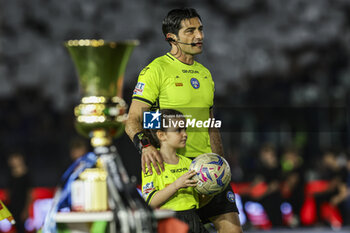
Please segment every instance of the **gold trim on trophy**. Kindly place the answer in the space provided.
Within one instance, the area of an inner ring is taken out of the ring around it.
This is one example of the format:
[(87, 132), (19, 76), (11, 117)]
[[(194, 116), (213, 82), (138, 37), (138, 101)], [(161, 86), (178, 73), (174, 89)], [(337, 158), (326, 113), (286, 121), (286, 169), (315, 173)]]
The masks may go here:
[(119, 42), (107, 42), (101, 39), (97, 40), (81, 39), (83, 40), (69, 40), (65, 44), (73, 60), (79, 77), (79, 81), (83, 97), (80, 104), (75, 107), (74, 111), (76, 118), (75, 126), (78, 132), (86, 137), (90, 137), (92, 146), (106, 146), (111, 145), (113, 137), (119, 137), (124, 131), (124, 122), (127, 117), (127, 105), (122, 98), (122, 93), (124, 74), (128, 60), (134, 47), (140, 43), (136, 40), (132, 40)]

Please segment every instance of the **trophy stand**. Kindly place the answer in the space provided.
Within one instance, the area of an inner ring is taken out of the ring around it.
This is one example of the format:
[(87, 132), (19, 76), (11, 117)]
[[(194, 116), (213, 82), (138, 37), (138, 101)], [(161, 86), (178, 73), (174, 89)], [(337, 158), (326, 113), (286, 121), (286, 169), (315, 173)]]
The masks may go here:
[[(131, 184), (125, 168), (123, 165), (116, 148), (113, 144), (113, 139), (121, 136), (124, 131), (124, 123), (127, 117), (127, 105), (122, 98), (123, 77), (128, 60), (134, 47), (138, 45), (138, 41), (110, 42), (106, 42), (103, 40), (71, 40), (65, 43), (65, 44), (74, 62), (79, 77), (79, 81), (83, 96), (79, 105), (75, 107), (74, 111), (76, 118), (75, 127), (78, 133), (91, 139), (91, 144), (94, 149), (94, 156), (96, 156), (96, 166), (98, 165), (107, 172), (108, 205), (113, 214), (113, 220), (110, 229), (111, 232), (132, 233), (150, 233), (156, 231), (156, 220), (153, 212), (147, 205), (137, 191), (135, 185)], [(58, 192), (55, 196), (52, 210), (57, 212), (59, 200), (62, 193)], [(44, 222), (54, 216), (50, 215), (46, 219)], [(45, 229), (54, 229), (47, 226)]]

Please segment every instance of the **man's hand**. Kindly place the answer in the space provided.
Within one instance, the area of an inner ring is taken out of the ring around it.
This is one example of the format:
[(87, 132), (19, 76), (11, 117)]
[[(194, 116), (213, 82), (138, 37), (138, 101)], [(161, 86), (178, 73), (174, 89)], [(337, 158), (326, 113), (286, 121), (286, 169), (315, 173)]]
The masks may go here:
[[(132, 141), (133, 141), (135, 135), (143, 130), (142, 126), (142, 122), (143, 112), (149, 110), (150, 106), (148, 104), (135, 100), (133, 100), (130, 107), (125, 129), (126, 132)], [(158, 175), (162, 174), (159, 168), (159, 165), (164, 172), (164, 165), (163, 160), (158, 150), (153, 146), (149, 146), (142, 149), (141, 161), (142, 171), (146, 174), (146, 166), (151, 174), (153, 174), (151, 163), (152, 163)]]
[(176, 190), (178, 190), (182, 188), (193, 187), (195, 187), (197, 184), (197, 182), (198, 181), (190, 179), (196, 174), (196, 171), (192, 170), (187, 172), (178, 178), (174, 183)]
[(153, 146), (149, 146), (147, 147), (142, 149), (141, 163), (142, 169), (143, 172), (146, 173), (146, 165), (150, 174), (153, 174), (153, 172), (151, 164), (152, 163), (158, 175), (162, 174), (161, 173), (159, 166), (161, 167), (162, 171), (164, 171), (164, 162), (161, 156), (159, 151)]

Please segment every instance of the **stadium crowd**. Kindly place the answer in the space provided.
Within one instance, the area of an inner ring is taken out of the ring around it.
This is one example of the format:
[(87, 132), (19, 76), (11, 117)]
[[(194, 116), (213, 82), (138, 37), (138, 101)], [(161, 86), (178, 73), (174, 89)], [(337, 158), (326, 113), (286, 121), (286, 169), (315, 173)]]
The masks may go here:
[[(306, 200), (317, 208), (325, 200), (338, 208), (345, 224), (349, 224), (350, 200), (342, 195), (345, 183), (349, 194), (350, 180), (349, 150), (350, 132), (348, 109), (350, 98), (350, 29), (350, 2), (343, 0), (327, 0), (313, 1), (299, 0), (283, 3), (276, 1), (241, 0), (237, 1), (221, 0), (217, 1), (207, 0), (203, 1), (191, 1), (191, 6), (197, 8), (205, 20), (206, 52), (198, 59), (209, 66), (216, 84), (214, 116), (223, 121), (222, 134), (225, 151), (232, 169), (232, 181), (236, 184), (249, 184), (242, 192), (243, 203), (250, 201), (261, 201), (273, 225), (281, 224), (281, 217), (274, 207), (287, 200), (292, 205), (297, 225), (302, 223), (323, 224), (322, 217), (317, 220), (302, 220), (301, 213)], [(20, 0), (6, 2), (0, 9), (0, 121), (2, 125), (0, 132), (0, 161), (5, 161), (10, 152), (17, 148), (24, 152), (33, 176), (33, 186), (55, 186), (70, 161), (69, 152), (69, 143), (75, 136), (73, 108), (79, 101), (79, 87), (72, 63), (63, 46), (63, 41), (78, 38), (103, 38), (109, 40), (138, 39), (142, 42), (131, 58), (125, 77), (124, 98), (128, 104), (139, 72), (148, 61), (143, 60), (169, 49), (154, 26), (172, 6), (189, 6), (188, 1), (152, 1), (151, 5), (143, 1), (66, 1), (30, 1)], [(139, 155), (125, 134), (116, 141), (119, 152), (130, 155), (122, 158), (130, 175), (140, 183), (140, 168)], [(250, 190), (265, 181), (268, 192), (258, 196), (250, 195)], [(305, 191), (309, 183), (324, 188), (313, 192), (314, 202), (307, 198)], [(0, 163), (0, 176), (5, 177), (8, 172), (6, 163)], [(0, 188), (6, 188), (6, 179), (0, 179)], [(328, 181), (328, 186), (323, 183), (311, 183), (318, 181)]]

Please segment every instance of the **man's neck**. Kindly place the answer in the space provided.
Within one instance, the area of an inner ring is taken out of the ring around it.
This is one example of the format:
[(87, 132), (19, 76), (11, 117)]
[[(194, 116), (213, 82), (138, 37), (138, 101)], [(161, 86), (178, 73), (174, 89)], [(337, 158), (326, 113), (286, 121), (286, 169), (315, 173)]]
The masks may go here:
[(174, 48), (170, 51), (170, 55), (171, 54), (177, 59), (183, 63), (190, 65), (192, 65), (194, 62), (194, 56), (190, 54), (185, 54), (184, 52), (180, 51), (176, 48), (174, 50)]

